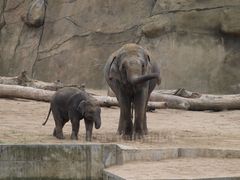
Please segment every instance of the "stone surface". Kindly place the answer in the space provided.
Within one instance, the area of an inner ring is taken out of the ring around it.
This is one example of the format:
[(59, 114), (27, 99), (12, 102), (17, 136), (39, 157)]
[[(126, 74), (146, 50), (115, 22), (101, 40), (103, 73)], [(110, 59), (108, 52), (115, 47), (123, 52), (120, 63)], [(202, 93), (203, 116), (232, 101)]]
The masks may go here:
[(112, 0), (108, 1), (100, 0), (70, 0), (48, 1), (43, 25), (37, 28), (29, 27), (22, 21), (21, 17), (26, 15), (32, 2), (31, 0), (1, 0), (0, 5), (0, 76), (11, 76), (19, 74), (22, 70), (27, 70), (34, 78), (46, 81), (54, 81), (59, 80), (69, 84), (78, 84), (85, 83), (88, 88), (105, 88), (106, 84), (103, 75), (103, 68), (108, 57), (111, 53), (126, 43), (138, 43), (149, 50), (152, 58), (156, 59), (161, 66), (162, 83), (160, 88), (169, 89), (183, 88), (204, 93), (239, 93), (239, 88), (236, 88), (240, 82), (239, 66), (240, 28), (240, 10), (240, 0), (157, 0), (146, 0), (132, 1), (126, 0), (118, 1)]
[[(60, 179), (100, 179), (110, 177), (116, 177), (120, 171), (119, 177), (139, 179), (140, 176), (150, 179), (145, 177), (151, 172), (153, 172), (154, 177), (160, 177), (159, 171), (164, 179), (173, 175), (178, 179), (182, 177), (202, 177), (204, 170), (218, 170), (203, 177), (206, 177), (229, 177), (229, 172), (234, 177), (240, 177), (240, 149), (216, 149), (182, 148), (135, 148), (128, 146), (113, 144), (96, 144), (92, 143), (86, 144), (76, 144), (72, 143), (70, 144), (10, 144), (0, 144), (0, 179)], [(196, 170), (197, 174), (192, 173), (192, 168)], [(128, 174), (130, 169), (132, 173)], [(217, 171), (222, 173), (216, 174)], [(122, 166), (114, 166), (116, 165), (124, 165)], [(102, 171), (106, 169), (104, 174)], [(148, 170), (143, 172), (143, 169)], [(133, 173), (138, 171), (138, 173)]]
[(75, 145), (71, 144), (72, 145), (0, 145), (0, 179), (12, 179), (16, 178), (23, 179), (68, 179), (98, 179), (102, 177), (102, 169), (116, 163), (116, 145), (90, 144)]
[(44, 1), (46, 0), (33, 0), (30, 5), (30, 6), (28, 10), (25, 17), (22, 17), (22, 19), (25, 23), (27, 25), (31, 27), (35, 27), (37, 28), (43, 25), (44, 24), (45, 14), (47, 4), (48, 3)]
[(206, 179), (217, 180), (236, 180), (240, 178), (240, 159), (226, 159), (204, 158), (193, 158), (195, 159), (187, 158), (179, 158), (177, 159), (172, 159), (164, 160), (157, 162), (147, 162), (145, 161), (128, 163), (121, 166), (114, 166), (104, 170), (104, 180), (112, 179), (113, 180), (121, 180), (125, 179), (130, 180), (144, 180), (149, 179), (154, 180), (158, 180), (162, 179), (167, 180), (181, 180), (185, 179), (200, 180)]

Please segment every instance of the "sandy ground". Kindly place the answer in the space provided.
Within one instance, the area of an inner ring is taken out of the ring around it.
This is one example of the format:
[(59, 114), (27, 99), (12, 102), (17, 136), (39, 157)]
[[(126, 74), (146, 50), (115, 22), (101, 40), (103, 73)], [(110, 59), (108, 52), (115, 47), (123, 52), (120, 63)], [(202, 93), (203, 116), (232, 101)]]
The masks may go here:
[[(96, 143), (100, 142), (105, 143), (117, 143), (139, 147), (203, 147), (240, 149), (240, 110), (232, 111), (212, 112), (208, 111), (200, 112), (187, 111), (168, 109), (162, 109), (147, 113), (149, 133), (144, 139), (136, 141), (123, 141), (116, 133), (119, 115), (119, 108), (116, 107), (112, 108), (102, 108), (102, 127), (98, 130), (94, 129), (92, 143)], [(69, 121), (64, 128), (65, 140), (59, 140), (52, 136), (52, 132), (54, 127), (54, 121), (51, 114), (49, 121), (46, 126), (42, 126), (49, 109), (49, 103), (20, 99), (0, 99), (0, 144), (17, 144), (48, 143), (85, 143), (85, 130), (84, 121), (81, 121), (80, 129), (79, 140), (73, 142), (70, 138), (71, 130), (71, 124)]]
[[(236, 177), (237, 180), (240, 175), (240, 159), (225, 159), (203, 158), (197, 158), (193, 159), (185, 158), (181, 158), (177, 159), (172, 159), (164, 160), (157, 162), (134, 162), (125, 164), (122, 166), (113, 166), (107, 169), (108, 173), (114, 174), (128, 180), (134, 180), (139, 179), (137, 180), (156, 179), (194, 179), (215, 178), (232, 177)], [(139, 171), (139, 169), (145, 170), (140, 173), (134, 173)], [(129, 173), (130, 170), (133, 173)]]

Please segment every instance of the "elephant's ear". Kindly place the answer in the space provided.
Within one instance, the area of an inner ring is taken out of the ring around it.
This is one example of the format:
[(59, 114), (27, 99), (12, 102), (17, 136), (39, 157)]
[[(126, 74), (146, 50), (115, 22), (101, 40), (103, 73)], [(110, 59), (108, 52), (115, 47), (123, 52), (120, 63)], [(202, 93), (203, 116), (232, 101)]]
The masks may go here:
[(151, 60), (149, 54), (147, 53), (145, 54), (145, 58), (147, 65), (147, 72), (151, 72), (152, 66)]
[(147, 63), (151, 64), (151, 60), (149, 54), (149, 52), (145, 49), (143, 50), (145, 59)]
[(150, 56), (147, 54), (146, 56), (148, 57), (146, 58), (148, 63), (152, 64), (151, 63)]
[(108, 78), (109, 76), (109, 80), (111, 80), (115, 79), (119, 80), (121, 79), (119, 70), (117, 62), (117, 58), (115, 55), (112, 59), (111, 63), (110, 64)]
[(77, 110), (83, 117), (85, 112), (86, 101), (84, 100), (80, 102), (77, 108)]

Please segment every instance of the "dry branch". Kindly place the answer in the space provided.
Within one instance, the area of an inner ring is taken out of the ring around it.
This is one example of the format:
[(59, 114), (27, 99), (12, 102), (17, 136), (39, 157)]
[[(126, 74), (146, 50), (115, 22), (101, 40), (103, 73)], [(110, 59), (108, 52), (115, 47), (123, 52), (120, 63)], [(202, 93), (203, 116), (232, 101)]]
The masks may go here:
[(221, 111), (222, 110), (231, 110), (240, 109), (240, 94), (230, 95), (210, 95), (204, 94), (200, 96), (202, 97), (196, 98), (186, 98), (175, 95), (156, 93), (158, 92), (153, 92), (150, 98), (150, 101), (163, 101), (167, 103), (168, 108), (174, 108), (181, 109), (198, 111), (207, 110)]
[(0, 97), (6, 98), (19, 98), (35, 100), (40, 101), (44, 101), (48, 102), (50, 101), (52, 96), (55, 92), (53, 91), (39, 89), (31, 87), (27, 87), (16, 85), (6, 85), (0, 84)]
[(54, 82), (46, 82), (33, 79), (32, 79), (28, 76), (26, 71), (23, 71), (20, 75), (12, 77), (1, 77), (0, 75), (0, 84), (11, 85), (19, 85), (23, 86), (30, 87), (47, 90), (55, 91), (61, 88), (66, 87), (77, 87), (81, 89), (84, 88), (84, 84), (79, 86), (80, 85), (65, 85), (58, 80)]
[[(177, 90), (173, 90), (155, 91), (151, 94), (150, 98), (150, 102), (148, 104), (148, 108), (149, 110), (153, 109), (166, 108), (166, 107), (175, 109), (194, 110), (216, 110), (214, 111), (240, 109), (240, 94), (232, 95), (210, 95), (195, 93), (188, 91), (184, 89), (179, 89)], [(22, 98), (43, 101), (50, 101), (54, 91), (44, 90), (35, 88), (34, 83), (30, 84), (27, 85), (32, 87), (26, 87), (15, 85), (8, 85), (0, 84), (0, 97), (9, 97)], [(102, 107), (118, 106), (118, 102), (115, 97), (103, 96), (94, 96), (99, 102)], [(27, 76), (22, 73), (21, 78), (17, 77), (0, 79), (0, 83), (6, 82), (10, 84), (13, 82), (25, 82), (19, 84), (23, 84), (29, 81)], [(45, 84), (41, 81), (31, 80), (31, 82), (36, 82), (44, 85), (40, 87), (48, 87), (49, 83)], [(56, 86), (52, 85), (51, 88)]]
[[(30, 87), (26, 87), (17, 85), (6, 85), (0, 84), (0, 99), (1, 97), (6, 98), (21, 98), (34, 100), (43, 101), (49, 102), (55, 92), (53, 91), (39, 89)], [(118, 103), (117, 99), (115, 97), (101, 96), (95, 96), (97, 95), (93, 96), (97, 99), (100, 105), (100, 106), (105, 107), (115, 106), (119, 106)], [(148, 106), (149, 109), (153, 109), (166, 108), (166, 103), (162, 102), (150, 102)]]
[[(182, 88), (175, 90), (163, 90), (153, 91), (151, 94), (150, 98), (150, 102), (154, 101), (155, 102), (165, 102), (167, 103), (167, 107), (171, 109), (176, 109), (191, 110), (196, 111), (211, 110), (215, 111), (228, 110), (240, 109), (240, 94), (230, 95), (217, 95), (201, 94), (194, 92), (188, 91)], [(108, 91), (108, 95), (113, 96), (115, 96), (113, 92), (109, 89)]]

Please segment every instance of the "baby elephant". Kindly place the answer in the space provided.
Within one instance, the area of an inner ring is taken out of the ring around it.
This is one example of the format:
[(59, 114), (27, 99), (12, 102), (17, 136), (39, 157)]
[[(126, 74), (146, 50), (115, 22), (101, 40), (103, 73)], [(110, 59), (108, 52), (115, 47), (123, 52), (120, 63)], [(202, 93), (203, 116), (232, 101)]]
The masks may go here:
[(48, 120), (49, 116), (52, 110), (53, 117), (55, 121), (55, 127), (52, 135), (59, 139), (64, 139), (62, 128), (64, 127), (65, 123), (71, 120), (72, 126), (72, 130), (71, 139), (78, 140), (78, 135), (80, 124), (80, 120), (84, 118), (86, 130), (86, 140), (91, 142), (93, 123), (95, 123), (95, 129), (99, 129), (101, 125), (101, 118), (100, 116), (101, 110), (97, 100), (85, 92), (80, 90), (77, 88), (70, 87), (66, 87), (59, 90), (53, 95), (48, 115), (45, 122), (41, 125), (45, 125)]

